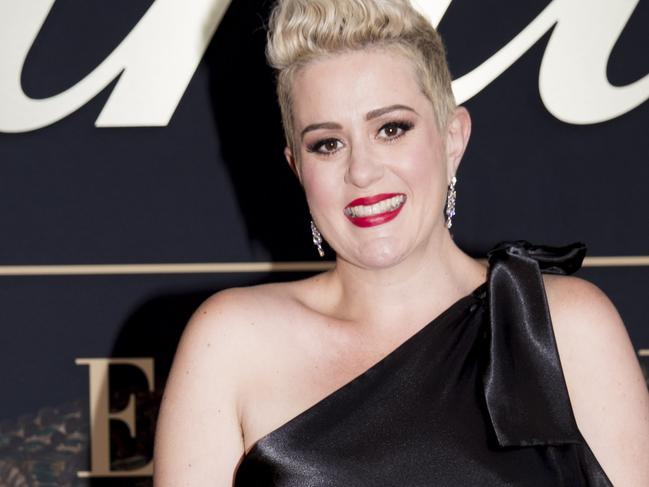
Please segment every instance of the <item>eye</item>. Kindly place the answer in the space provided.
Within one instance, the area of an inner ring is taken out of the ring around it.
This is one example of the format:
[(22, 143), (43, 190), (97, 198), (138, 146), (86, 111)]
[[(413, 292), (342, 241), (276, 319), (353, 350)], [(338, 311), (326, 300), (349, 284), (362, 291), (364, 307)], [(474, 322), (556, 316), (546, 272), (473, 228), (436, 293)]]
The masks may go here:
[(403, 135), (413, 127), (412, 123), (404, 121), (394, 121), (385, 124), (380, 128), (379, 133), (379, 137), (384, 139), (391, 140), (397, 139)]
[(334, 153), (341, 149), (343, 145), (341, 141), (332, 137), (327, 139), (320, 140), (308, 146), (307, 149), (310, 152), (318, 153), (326, 155), (329, 155)]

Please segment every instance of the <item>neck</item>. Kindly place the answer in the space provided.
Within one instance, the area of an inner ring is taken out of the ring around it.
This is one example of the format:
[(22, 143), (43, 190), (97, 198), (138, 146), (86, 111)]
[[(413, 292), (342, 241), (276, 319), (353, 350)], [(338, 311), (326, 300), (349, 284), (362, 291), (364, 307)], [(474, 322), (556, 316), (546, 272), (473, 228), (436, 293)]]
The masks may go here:
[(460, 298), (467, 295), (486, 280), (486, 267), (462, 252), (452, 240), (448, 231), (444, 230), (438, 238), (430, 240), (418, 250), (399, 263), (388, 268), (378, 269), (365, 269), (339, 258), (336, 265), (330, 276), (334, 299), (335, 315), (359, 324), (374, 327), (393, 327), (405, 322), (417, 325), (425, 322), (445, 309)]

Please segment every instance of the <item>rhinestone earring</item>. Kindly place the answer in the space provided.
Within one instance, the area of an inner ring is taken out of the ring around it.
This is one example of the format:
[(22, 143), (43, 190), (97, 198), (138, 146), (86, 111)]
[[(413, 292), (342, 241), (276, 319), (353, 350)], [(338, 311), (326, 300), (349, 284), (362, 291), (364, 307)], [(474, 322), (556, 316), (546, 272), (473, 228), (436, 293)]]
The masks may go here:
[(456, 195), (456, 191), (455, 186), (457, 179), (454, 175), (453, 177), (447, 191), (447, 199), (445, 212), (446, 216), (446, 225), (449, 230), (452, 226), (452, 219), (456, 213), (455, 209)]
[(311, 220), (310, 225), (311, 225), (312, 239), (313, 243), (316, 247), (320, 257), (324, 257), (325, 253), (322, 247), (322, 237), (313, 220)]

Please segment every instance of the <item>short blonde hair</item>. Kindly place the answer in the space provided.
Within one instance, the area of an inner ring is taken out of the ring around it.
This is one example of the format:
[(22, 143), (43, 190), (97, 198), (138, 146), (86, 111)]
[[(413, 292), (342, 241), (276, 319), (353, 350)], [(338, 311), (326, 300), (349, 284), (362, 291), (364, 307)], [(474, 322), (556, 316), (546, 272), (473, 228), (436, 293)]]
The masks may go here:
[(444, 128), (456, 105), (451, 86), (451, 79), (442, 40), (430, 22), (412, 7), (408, 0), (277, 0), (270, 16), (266, 54), (269, 64), (277, 71), (277, 93), (287, 145), (297, 157), (294, 144), (291, 89), (294, 78), (299, 70), (311, 61), (344, 52), (372, 48), (386, 48), (395, 49), (410, 59), (413, 63), (421, 90), (432, 103), (439, 129)]

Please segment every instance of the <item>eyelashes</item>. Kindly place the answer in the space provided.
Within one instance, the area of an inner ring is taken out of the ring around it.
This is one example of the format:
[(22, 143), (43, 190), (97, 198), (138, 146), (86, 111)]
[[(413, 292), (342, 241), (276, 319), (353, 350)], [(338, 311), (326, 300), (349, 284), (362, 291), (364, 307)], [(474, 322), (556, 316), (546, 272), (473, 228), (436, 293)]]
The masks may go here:
[(406, 121), (394, 121), (383, 125), (379, 131), (379, 134), (384, 134), (380, 137), (390, 140), (396, 139), (400, 137), (413, 128), (413, 123)]
[(313, 153), (330, 154), (334, 153), (342, 147), (342, 142), (335, 138), (327, 138), (325, 139), (319, 140), (316, 142), (307, 146), (307, 151)]
[[(412, 122), (404, 120), (395, 120), (382, 125), (376, 134), (376, 138), (381, 140), (387, 143), (391, 143), (403, 136), (415, 126)], [(343, 148), (343, 142), (336, 138), (331, 137), (318, 140), (311, 144), (307, 145), (307, 151), (311, 153), (315, 153), (327, 156), (334, 154)]]

